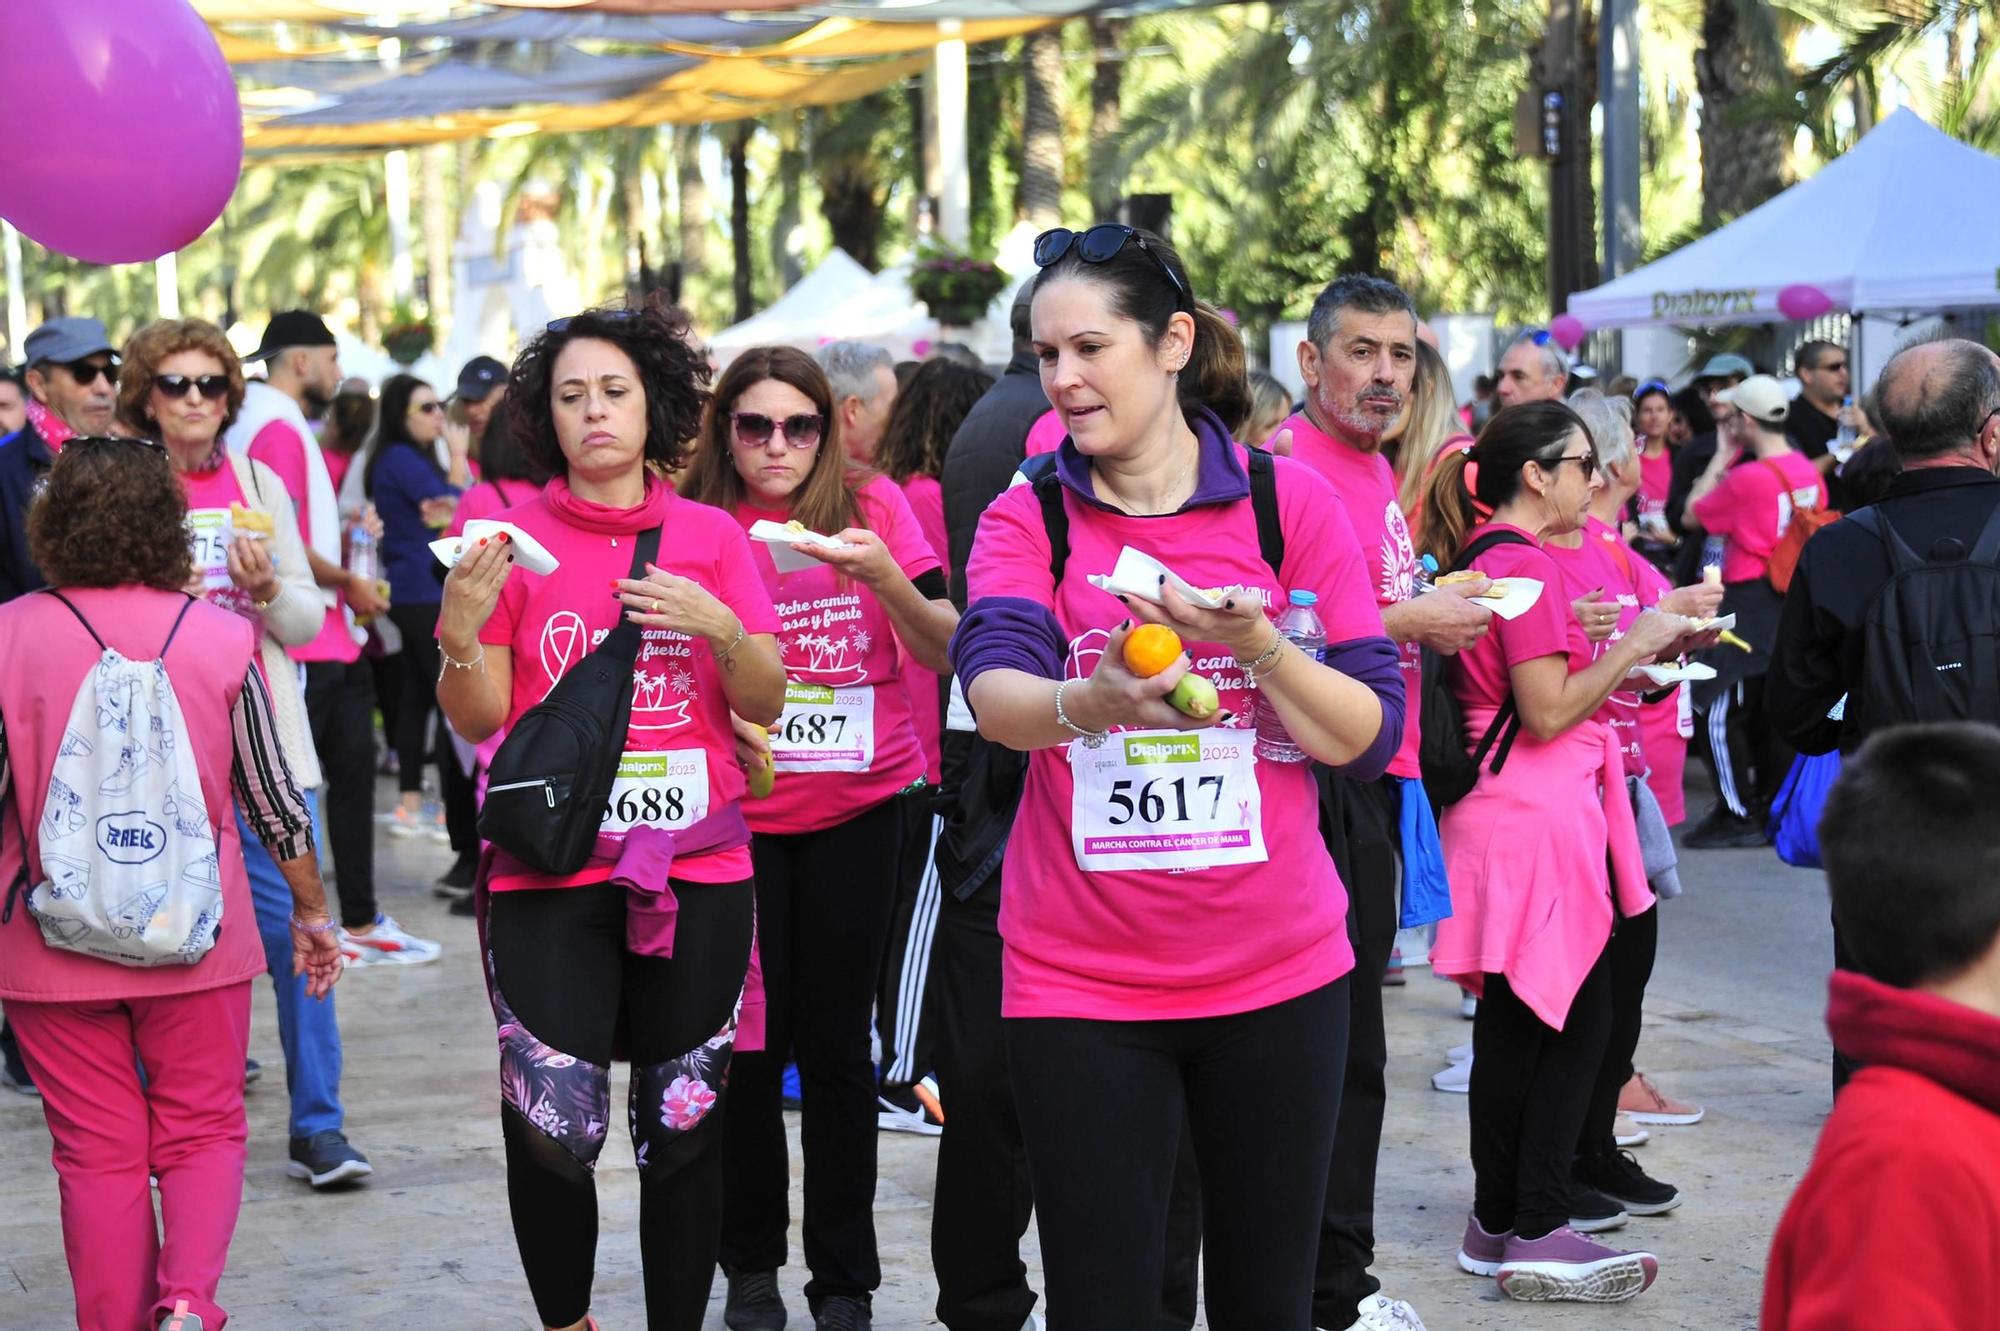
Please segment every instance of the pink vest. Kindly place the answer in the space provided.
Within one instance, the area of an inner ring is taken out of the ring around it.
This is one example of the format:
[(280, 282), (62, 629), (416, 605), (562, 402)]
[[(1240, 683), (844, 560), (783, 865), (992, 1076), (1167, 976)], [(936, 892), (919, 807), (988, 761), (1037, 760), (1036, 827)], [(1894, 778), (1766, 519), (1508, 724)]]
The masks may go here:
[[(48, 947), (24, 900), (14, 901), (11, 918), (0, 926), (0, 1001), (102, 1001), (190, 992), (245, 981), (266, 970), (238, 835), (230, 780), (233, 758), (232, 714), (255, 647), (256, 631), (247, 620), (205, 602), (191, 606), (165, 659), (186, 722), (219, 850), (224, 918), (214, 948), (193, 966), (131, 967)], [(30, 838), (31, 867), (49, 779), (78, 685), (100, 657), (100, 648), (76, 617), (52, 596), (30, 593), (0, 607), (0, 659), (12, 667), (0, 672), (0, 704), (12, 780), (0, 821), (0, 890), (13, 883), (21, 865), (23, 823)], [(64, 592), (108, 645), (135, 660), (155, 659), (187, 597), (177, 593), (141, 588), (71, 590)]]

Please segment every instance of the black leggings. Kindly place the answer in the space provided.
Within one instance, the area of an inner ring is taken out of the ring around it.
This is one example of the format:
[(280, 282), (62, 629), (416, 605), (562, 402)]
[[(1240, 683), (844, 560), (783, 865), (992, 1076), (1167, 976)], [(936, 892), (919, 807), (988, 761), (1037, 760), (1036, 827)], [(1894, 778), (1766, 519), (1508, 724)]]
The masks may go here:
[(1633, 1057), (1639, 1040), (1644, 996), (1654, 965), (1658, 944), (1659, 910), (1657, 906), (1619, 923), (1605, 950), (1609, 961), (1610, 1018), (1606, 1048), (1593, 1089), (1578, 1148), (1578, 1155), (1608, 1154), (1617, 1150), (1614, 1128), (1620, 1094), (1634, 1072)]
[(1536, 1239), (1569, 1222), (1573, 1159), (1603, 1057), (1611, 1022), (1611, 963), (1608, 949), (1597, 960), (1571, 1003), (1562, 1031), (1552, 1029), (1516, 995), (1503, 975), (1488, 973), (1474, 1026), (1474, 1058), (1469, 1091), (1470, 1142), (1475, 1178), (1474, 1214), (1486, 1232)]
[(598, 1230), (593, 1168), (609, 1124), (609, 1064), (621, 1053), (632, 1062), (631, 1124), (641, 1167), (640, 1239), (649, 1326), (656, 1331), (697, 1331), (704, 1318), (716, 1257), (722, 1209), (722, 1160), (718, 1121), (731, 1047), (716, 1038), (730, 1028), (747, 969), (752, 925), (751, 883), (699, 884), (672, 881), (680, 905), (673, 958), (635, 955), (625, 948), (625, 892), (611, 885), (489, 893), (486, 920), (495, 1004), (502, 1023), (503, 1119), (510, 1205), (517, 1244), (538, 1313), (547, 1326), (571, 1326), (589, 1310)]
[(1379, 983), (1379, 976), (1348, 977), (1272, 1007), (1223, 1017), (1129, 1022), (1057, 1018), (1006, 1018), (1007, 1049), (1034, 1190), (1051, 1331), (1127, 1331), (1154, 1325), (1159, 1315), (1170, 1195), (1185, 1117), (1199, 1168), (1206, 1257), (1206, 1323), (1216, 1331), (1310, 1331), (1315, 1259), (1346, 1051), (1350, 982)]
[(878, 1135), (877, 1082), (871, 1059), (870, 1023), (900, 867), (906, 799), (894, 796), (844, 822), (818, 832), (753, 836), (761, 964), (768, 1005), (766, 1050), (738, 1058), (727, 1125), (727, 1188), (721, 1260), (729, 1273), (773, 1270), (787, 1261), (790, 1173), (781, 1095), (782, 1072), (788, 1050), (798, 1065), (801, 1095), (801, 1143), (804, 1160), (802, 1245), (810, 1277), (804, 1290), (814, 1311), (832, 1294), (869, 1301), (882, 1280), (873, 1219)]
[[(435, 636), (440, 605), (393, 606), (389, 613), (402, 637), (402, 692), (392, 735), (398, 754), (400, 791), (406, 794), (421, 790), (423, 764), (434, 760), (439, 768), (440, 790), (452, 849), (462, 855), (478, 854), (475, 789), (472, 778), (459, 767), (446, 720), (436, 705), (436, 690), (441, 664), (440, 648)], [(435, 729), (429, 724), (435, 713)], [(431, 742), (426, 753), (427, 734)]]

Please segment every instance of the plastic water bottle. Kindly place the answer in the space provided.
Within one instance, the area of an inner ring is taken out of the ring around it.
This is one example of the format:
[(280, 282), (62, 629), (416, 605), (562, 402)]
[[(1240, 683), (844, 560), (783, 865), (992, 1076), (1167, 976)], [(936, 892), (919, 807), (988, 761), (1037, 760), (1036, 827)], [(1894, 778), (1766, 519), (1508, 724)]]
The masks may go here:
[(1439, 571), (1439, 563), (1433, 555), (1426, 554), (1421, 557), (1420, 568), (1413, 577), (1411, 599), (1427, 594), (1435, 589), (1435, 580)]
[[(1315, 609), (1317, 597), (1311, 590), (1297, 589), (1289, 593), (1289, 605), (1277, 622), (1278, 633), (1314, 662), (1321, 660), (1326, 644), (1325, 631)], [(1272, 762), (1299, 763), (1307, 761), (1308, 755), (1290, 738), (1275, 708), (1260, 689), (1255, 700), (1254, 713), (1257, 736), (1253, 749), (1258, 758)]]
[(363, 523), (355, 522), (350, 529), (347, 569), (349, 573), (369, 580), (377, 580), (380, 575), (379, 551), (376, 539)]
[(1855, 450), (1859, 441), (1858, 427), (1854, 424), (1852, 411), (1854, 398), (1849, 394), (1843, 398), (1841, 414), (1832, 448), (1837, 461), (1844, 462)]

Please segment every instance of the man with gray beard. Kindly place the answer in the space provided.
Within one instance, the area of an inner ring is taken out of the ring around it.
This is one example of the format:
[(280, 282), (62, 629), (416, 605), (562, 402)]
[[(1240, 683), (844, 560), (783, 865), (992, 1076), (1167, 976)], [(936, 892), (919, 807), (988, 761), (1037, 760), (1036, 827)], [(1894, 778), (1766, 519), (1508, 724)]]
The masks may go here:
[[(1413, 385), (1419, 324), (1410, 298), (1395, 284), (1374, 276), (1346, 276), (1331, 282), (1315, 301), (1297, 357), (1306, 390), (1304, 407), (1272, 436), (1279, 453), (1289, 432), (1291, 457), (1323, 474), (1339, 492), (1358, 540), (1363, 567), (1380, 604), (1385, 629), (1400, 647), (1407, 695), (1421, 698), (1420, 646), (1452, 655), (1474, 644), (1490, 625), (1491, 612), (1465, 598), (1487, 586), (1484, 580), (1415, 595), (1420, 565), (1398, 500), (1394, 474), (1381, 452), (1382, 437), (1404, 412)], [(1385, 1297), (1372, 1273), (1374, 1186), (1386, 1095), (1386, 1056), (1381, 983), (1397, 930), (1397, 861), (1402, 848), (1401, 811), (1404, 799), (1424, 800), (1418, 756), (1422, 719), (1414, 702), (1407, 710), (1403, 744), (1383, 779), (1364, 782), (1345, 780), (1320, 769), (1322, 831), (1349, 897), (1347, 921), (1356, 966), (1350, 981), (1350, 1029), (1344, 1084), (1324, 1211), (1314, 1293), (1314, 1325), (1327, 1331), (1421, 1331), (1422, 1323), (1407, 1303)]]

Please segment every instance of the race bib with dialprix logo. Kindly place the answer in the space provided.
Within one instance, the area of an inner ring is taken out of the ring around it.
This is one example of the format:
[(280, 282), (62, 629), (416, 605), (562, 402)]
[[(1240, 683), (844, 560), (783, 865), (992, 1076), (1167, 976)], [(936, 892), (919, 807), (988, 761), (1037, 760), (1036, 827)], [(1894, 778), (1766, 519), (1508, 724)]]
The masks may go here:
[(640, 825), (676, 831), (689, 827), (708, 814), (710, 798), (706, 753), (700, 748), (651, 752), (627, 752), (621, 755), (616, 776), (603, 812), (601, 831), (608, 835), (623, 835)]
[(836, 688), (788, 680), (785, 709), (769, 733), (775, 772), (863, 772), (870, 769), (874, 755), (875, 699), (873, 686)]
[(187, 522), (191, 535), (194, 566), (202, 573), (206, 589), (214, 591), (233, 587), (228, 568), (228, 552), (233, 533), (228, 509), (201, 508), (189, 510)]
[(1190, 733), (1166, 731), (1120, 732), (1096, 750), (1073, 740), (1068, 749), (1073, 778), (1072, 837), (1076, 861), (1083, 870), (1194, 869), (1267, 861), (1251, 729), (1213, 729)]

